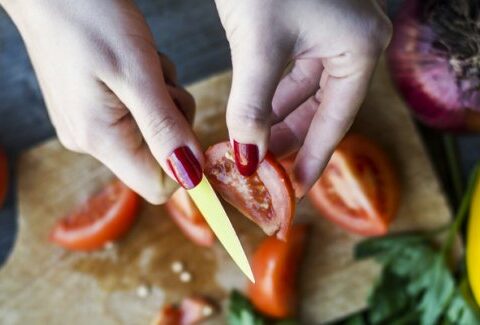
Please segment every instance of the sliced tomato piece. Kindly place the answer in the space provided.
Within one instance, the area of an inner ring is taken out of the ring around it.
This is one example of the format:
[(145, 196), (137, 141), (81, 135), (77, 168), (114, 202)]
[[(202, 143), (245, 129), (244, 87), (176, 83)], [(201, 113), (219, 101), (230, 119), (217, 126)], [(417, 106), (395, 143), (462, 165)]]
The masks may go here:
[(183, 299), (180, 305), (181, 315), (181, 325), (191, 325), (198, 324), (204, 321), (209, 318), (216, 313), (216, 306), (208, 299), (204, 297), (198, 296), (191, 296)]
[(350, 134), (343, 139), (337, 148), (319, 180), (315, 184), (308, 194), (310, 200), (323, 216), (349, 231), (366, 236), (375, 236), (382, 235), (388, 232), (388, 228), (396, 213), (399, 205), (399, 184), (396, 172), (390, 160), (384, 151), (369, 139), (363, 136), (355, 134)]
[(167, 202), (165, 206), (173, 220), (188, 238), (198, 245), (209, 247), (213, 245), (215, 241), (215, 235), (194, 203), (185, 189), (179, 188)]
[(200, 296), (191, 296), (183, 299), (179, 306), (169, 304), (163, 307), (152, 322), (151, 325), (193, 325), (201, 323), (215, 314), (217, 310), (215, 305), (209, 300)]
[(151, 325), (180, 325), (181, 323), (181, 312), (179, 308), (177, 306), (169, 304), (169, 305), (164, 306), (156, 316), (151, 323)]
[(288, 235), (285, 242), (277, 239), (278, 238), (270, 237), (266, 238), (259, 246), (254, 253), (252, 261), (252, 268), (255, 278), (255, 284), (250, 284), (248, 290), (249, 297), (256, 309), (268, 316), (276, 318), (284, 318), (294, 316), (296, 311), (297, 303), (296, 285), (297, 275), (305, 247), (308, 225), (294, 225)]
[(205, 172), (215, 190), (228, 202), (261, 227), (264, 232), (269, 235), (276, 233), (278, 238), (285, 238), (290, 227), (295, 209), (295, 196), (290, 180), (284, 169), (272, 154), (268, 153), (254, 174), (248, 177), (242, 176), (238, 171), (235, 165), (231, 147), (229, 142), (223, 142), (210, 147), (206, 152)]
[(0, 147), (0, 207), (2, 207), (5, 200), (6, 195), (8, 187), (8, 171), (7, 158), (5, 153)]
[(51, 232), (50, 239), (57, 244), (65, 248), (72, 250), (93, 250), (101, 248), (108, 242), (116, 240), (126, 233), (131, 227), (136, 218), (140, 200), (138, 195), (120, 181), (115, 181), (108, 185), (82, 205), (78, 206), (75, 210), (65, 217), (58, 221)]

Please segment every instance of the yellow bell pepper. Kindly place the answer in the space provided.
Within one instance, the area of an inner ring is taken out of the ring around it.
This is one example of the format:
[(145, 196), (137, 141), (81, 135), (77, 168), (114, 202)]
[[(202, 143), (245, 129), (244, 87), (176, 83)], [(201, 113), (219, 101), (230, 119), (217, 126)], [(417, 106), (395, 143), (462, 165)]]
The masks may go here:
[(480, 176), (476, 182), (475, 189), (471, 200), (470, 213), (467, 235), (467, 243), (466, 260), (468, 276), (472, 291), (476, 301), (480, 306)]

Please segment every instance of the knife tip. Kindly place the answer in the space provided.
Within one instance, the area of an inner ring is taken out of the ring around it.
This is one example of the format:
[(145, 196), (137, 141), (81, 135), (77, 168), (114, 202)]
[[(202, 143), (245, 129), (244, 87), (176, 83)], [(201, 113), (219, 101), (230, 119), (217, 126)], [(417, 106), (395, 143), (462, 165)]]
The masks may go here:
[(247, 272), (245, 273), (247, 277), (252, 283), (253, 284), (255, 284), (255, 279), (252, 271), (250, 268), (249, 272)]

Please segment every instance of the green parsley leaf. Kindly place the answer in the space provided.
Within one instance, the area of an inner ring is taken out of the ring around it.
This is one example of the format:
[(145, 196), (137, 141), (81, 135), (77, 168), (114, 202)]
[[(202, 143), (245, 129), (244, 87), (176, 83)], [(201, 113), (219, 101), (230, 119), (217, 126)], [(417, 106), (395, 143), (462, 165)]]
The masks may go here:
[(363, 316), (363, 314), (355, 314), (351, 316), (344, 320), (339, 322), (338, 324), (341, 325), (367, 325), (367, 324)]
[(250, 301), (238, 291), (235, 290), (231, 292), (230, 298), (229, 313), (227, 319), (228, 325), (295, 325), (300, 324), (294, 319), (271, 320), (256, 312), (253, 307)]
[(421, 323), (427, 325), (432, 325), (437, 324), (455, 291), (455, 285), (453, 277), (448, 268), (442, 255), (437, 255), (433, 265), (424, 272), (419, 279), (412, 283), (409, 287), (410, 290), (412, 285), (422, 286), (422, 298), (420, 302), (419, 308), (422, 314)]
[[(451, 309), (452, 320), (462, 314), (470, 320), (470, 309), (465, 309), (465, 305), (456, 292), (455, 281), (451, 271), (447, 266), (445, 256), (440, 249), (435, 249), (428, 239), (429, 236), (408, 233), (377, 238), (368, 239), (358, 245), (355, 251), (355, 257), (360, 258), (373, 257), (383, 265), (381, 276), (369, 297), (369, 309), (366, 315), (369, 324), (407, 324), (416, 323), (424, 325), (430, 325), (437, 324), (445, 319), (447, 310)], [(455, 301), (455, 306), (450, 306)]]
[(446, 317), (447, 321), (451, 324), (465, 325), (476, 324), (480, 324), (480, 312), (479, 308), (476, 304), (471, 292), (468, 281), (464, 279), (456, 290), (446, 313)]
[(228, 325), (265, 325), (264, 319), (260, 315), (256, 314), (249, 300), (245, 297), (238, 291), (234, 290), (230, 296), (230, 301), (228, 319)]
[(387, 268), (382, 271), (381, 277), (369, 298), (368, 302), (370, 306), (375, 306), (368, 315), (369, 323), (374, 324), (380, 324), (398, 318), (411, 307), (411, 300), (405, 289), (406, 287), (407, 279), (397, 275)]

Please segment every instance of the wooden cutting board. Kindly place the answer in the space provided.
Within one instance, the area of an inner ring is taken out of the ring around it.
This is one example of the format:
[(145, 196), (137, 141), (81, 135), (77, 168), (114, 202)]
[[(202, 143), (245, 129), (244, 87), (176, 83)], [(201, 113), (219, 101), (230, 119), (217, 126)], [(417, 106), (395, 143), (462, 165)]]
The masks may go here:
[[(148, 324), (158, 309), (166, 302), (175, 302), (188, 293), (206, 294), (222, 302), (224, 311), (227, 294), (233, 288), (244, 288), (246, 281), (219, 244), (210, 249), (196, 247), (183, 237), (160, 206), (143, 205), (138, 222), (127, 236), (112, 248), (93, 253), (71, 253), (47, 243), (48, 232), (57, 218), (86, 198), (112, 176), (108, 170), (91, 158), (65, 151), (55, 139), (24, 153), (19, 161), (19, 232), (15, 247), (7, 263), (0, 272), (0, 324)], [(374, 138), (387, 150), (398, 167), (402, 184), (401, 206), (393, 230), (433, 228), (448, 222), (450, 215), (446, 200), (434, 175), (430, 162), (405, 106), (393, 90), (384, 62), (380, 62), (367, 99), (352, 129)], [(367, 295), (379, 269), (372, 261), (356, 262), (352, 261), (352, 248), (361, 238), (347, 233), (323, 220), (304, 199), (297, 209), (297, 219), (310, 221), (314, 228), (300, 276), (301, 318), (304, 324), (318, 324), (337, 319), (365, 307)], [(231, 72), (225, 72), (189, 86), (197, 101), (198, 110), (195, 128), (204, 146), (226, 139), (224, 114), (231, 78)], [(257, 228), (231, 208), (227, 208), (248, 253), (252, 250), (263, 236)], [(193, 276), (191, 283), (183, 284), (171, 270), (171, 262), (181, 260)], [(147, 297), (139, 297), (137, 287), (145, 285), (151, 289)], [(224, 314), (207, 323), (225, 324)]]

